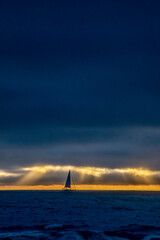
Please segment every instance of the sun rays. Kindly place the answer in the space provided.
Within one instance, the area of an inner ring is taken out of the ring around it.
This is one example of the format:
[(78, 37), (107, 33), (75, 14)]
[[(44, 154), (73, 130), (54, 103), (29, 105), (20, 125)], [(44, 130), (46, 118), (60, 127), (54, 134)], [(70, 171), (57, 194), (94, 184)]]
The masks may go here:
[(49, 165), (44, 165), (42, 166), (37, 166), (22, 168), (21, 170), (28, 172), (33, 172), (40, 173), (44, 174), (49, 171), (55, 172), (59, 171), (63, 172), (67, 172), (69, 169), (76, 172), (83, 174), (92, 175), (96, 177), (99, 177), (104, 174), (119, 173), (125, 174), (126, 173), (131, 174), (135, 176), (150, 176), (156, 174), (160, 174), (160, 171), (152, 171), (147, 169), (141, 168), (128, 168), (120, 169), (116, 168), (116, 169), (103, 168), (87, 166), (88, 167), (75, 166), (65, 165), (67, 166)]
[(60, 189), (56, 186), (62, 186), (64, 182), (68, 170), (71, 170), (74, 177), (75, 177), (77, 188), (86, 190), (91, 189), (97, 190), (100, 189), (109, 190), (120, 189), (118, 190), (129, 189), (144, 189), (147, 185), (149, 190), (154, 189), (160, 189), (156, 186), (160, 185), (160, 171), (153, 171), (148, 169), (142, 168), (117, 168), (113, 169), (109, 168), (104, 168), (89, 166), (86, 167), (82, 166), (78, 166), (68, 165), (64, 166), (56, 165), (38, 165), (34, 166), (30, 166), (16, 169), (10, 172), (7, 172), (3, 170), (0, 170), (0, 184), (1, 186), (5, 185), (14, 187), (19, 186), (23, 187), (27, 185), (29, 190), (31, 185), (35, 189)]

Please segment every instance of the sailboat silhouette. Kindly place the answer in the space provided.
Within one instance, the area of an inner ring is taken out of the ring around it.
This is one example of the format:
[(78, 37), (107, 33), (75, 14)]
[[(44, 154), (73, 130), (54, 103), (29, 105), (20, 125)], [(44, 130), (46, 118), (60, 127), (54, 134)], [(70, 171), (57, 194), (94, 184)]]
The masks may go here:
[(67, 190), (71, 190), (71, 178), (70, 169), (69, 171), (65, 185), (64, 189)]
[[(68, 191), (75, 190), (76, 190), (75, 183), (74, 185), (73, 179), (71, 176), (71, 171), (69, 170), (68, 174), (65, 185), (63, 189), (64, 190), (68, 190), (66, 191), (70, 190)], [(71, 187), (71, 178), (72, 178), (72, 182), (73, 182), (74, 189), (72, 188)]]

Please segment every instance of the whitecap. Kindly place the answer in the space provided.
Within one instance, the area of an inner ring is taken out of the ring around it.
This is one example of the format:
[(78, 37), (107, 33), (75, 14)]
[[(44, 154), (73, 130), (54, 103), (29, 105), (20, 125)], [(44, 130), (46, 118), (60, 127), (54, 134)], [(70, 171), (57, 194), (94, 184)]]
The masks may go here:
[(63, 240), (72, 240), (70, 239), (75, 240), (83, 240), (83, 238), (77, 233), (72, 231), (69, 231), (65, 232), (61, 232), (62, 235), (64, 235), (60, 238), (58, 239)]
[(51, 230), (63, 228), (63, 224), (50, 224), (52, 225), (48, 225), (43, 228), (46, 230)]
[(160, 239), (160, 235), (150, 235), (146, 236), (143, 240), (149, 240), (156, 239)]
[(38, 231), (24, 231), (20, 232), (14, 232), (4, 233), (0, 233), (0, 238), (9, 238), (13, 237), (11, 238), (16, 237), (42, 237), (44, 234)]

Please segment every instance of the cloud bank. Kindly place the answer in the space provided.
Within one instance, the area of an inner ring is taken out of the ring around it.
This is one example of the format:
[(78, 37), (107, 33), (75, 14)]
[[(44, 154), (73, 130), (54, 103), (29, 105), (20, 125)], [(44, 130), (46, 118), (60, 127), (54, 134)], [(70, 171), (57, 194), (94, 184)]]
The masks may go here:
[(11, 172), (0, 171), (0, 185), (28, 185), (26, 186), (33, 185), (50, 185), (63, 184), (65, 183), (65, 179), (69, 170), (71, 170), (72, 174), (72, 183), (77, 184), (85, 184), (90, 185), (88, 184), (101, 185), (151, 185), (160, 184), (160, 171), (152, 171), (147, 169), (139, 168), (112, 169), (108, 168), (85, 167), (79, 166), (81, 167), (71, 166), (46, 165), (42, 166), (35, 166), (17, 169)]
[(43, 128), (37, 127), (37, 128), (13, 130), (1, 132), (0, 151), (0, 168), (7, 171), (12, 169), (34, 165), (58, 165), (87, 166), (111, 168), (141, 168), (141, 167), (153, 170), (160, 170), (160, 161), (159, 163), (160, 155), (160, 128), (146, 127), (135, 127), (111, 128), (95, 127), (87, 128), (83, 127), (79, 128), (67, 127), (58, 127), (50, 126)]

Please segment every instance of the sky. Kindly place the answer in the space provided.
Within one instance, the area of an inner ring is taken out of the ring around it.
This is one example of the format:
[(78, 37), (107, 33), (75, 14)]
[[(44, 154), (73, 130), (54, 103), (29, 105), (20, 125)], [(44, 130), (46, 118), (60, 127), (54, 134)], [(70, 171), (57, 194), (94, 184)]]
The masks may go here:
[(114, 0), (100, 1), (81, 1), (23, 0), (0, 0), (0, 123), (0, 186), (19, 185), (46, 185), (63, 184), (68, 170), (71, 169), (77, 184), (122, 185), (139, 185), (160, 184), (160, 80), (160, 70), (159, 66), (160, 58), (160, 2), (151, 0), (141, 1)]

